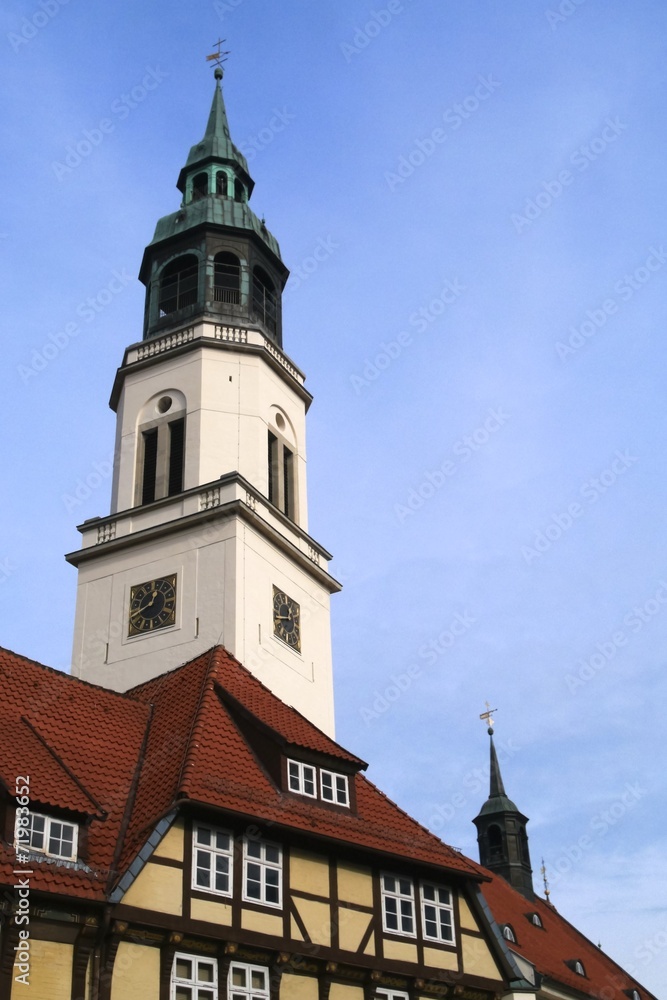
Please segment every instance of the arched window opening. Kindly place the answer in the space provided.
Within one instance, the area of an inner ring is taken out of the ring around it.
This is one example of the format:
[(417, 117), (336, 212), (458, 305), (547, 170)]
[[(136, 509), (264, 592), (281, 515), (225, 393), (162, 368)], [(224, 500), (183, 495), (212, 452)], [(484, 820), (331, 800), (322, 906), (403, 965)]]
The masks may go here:
[(266, 272), (261, 267), (256, 267), (253, 272), (252, 297), (253, 313), (267, 328), (271, 334), (275, 335), (277, 330), (277, 302), (274, 285)]
[(216, 174), (216, 194), (226, 197), (228, 196), (228, 178), (226, 172), (222, 171), (218, 171)]
[(169, 263), (162, 272), (160, 284), (159, 315), (162, 317), (197, 302), (198, 294), (198, 260), (194, 255), (188, 254), (177, 258)]
[(585, 970), (583, 964), (580, 960), (574, 960), (574, 972), (581, 976), (586, 976)]
[(502, 856), (503, 850), (502, 832), (499, 826), (494, 824), (488, 827), (488, 837), (489, 853), (490, 859), (495, 859)]
[(510, 924), (506, 924), (503, 928), (502, 934), (504, 939), (512, 943), (516, 943), (516, 938), (513, 930)]
[(542, 928), (543, 924), (539, 914), (535, 913), (531, 913), (530, 918), (531, 922), (534, 926)]
[(241, 272), (239, 259), (232, 252), (221, 252), (214, 257), (214, 301), (235, 304), (240, 304), (240, 276)]
[(207, 196), (208, 192), (208, 175), (203, 172), (196, 175), (193, 180), (192, 195), (192, 200), (195, 201), (199, 200)]
[(243, 202), (245, 199), (245, 189), (243, 184), (237, 177), (234, 181), (234, 198), (236, 201)]

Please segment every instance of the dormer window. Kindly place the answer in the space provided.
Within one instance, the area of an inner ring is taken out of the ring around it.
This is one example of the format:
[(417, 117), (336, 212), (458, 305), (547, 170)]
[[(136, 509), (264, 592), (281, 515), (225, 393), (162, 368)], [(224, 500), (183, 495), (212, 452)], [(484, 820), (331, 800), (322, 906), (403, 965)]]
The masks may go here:
[(287, 759), (287, 787), (289, 791), (315, 799), (319, 798), (323, 802), (349, 808), (350, 802), (348, 776), (344, 774), (321, 768), (292, 759)]
[(584, 977), (586, 976), (585, 968), (581, 960), (573, 959), (565, 963), (570, 969), (578, 975)]
[(317, 783), (316, 768), (310, 765), (294, 760), (288, 760), (288, 787), (290, 791), (310, 797), (317, 798)]
[(28, 817), (28, 826), (24, 825), (17, 817), (16, 832), (16, 847), (18, 851), (40, 854), (49, 857), (72, 861), (77, 859), (78, 825), (60, 820), (43, 814), (29, 812)]
[(531, 923), (536, 927), (543, 928), (543, 924), (541, 919), (538, 913), (532, 913), (527, 915)]
[(343, 806), (349, 806), (348, 781), (347, 776), (342, 774), (324, 770), (320, 771), (321, 789), (321, 797), (324, 801), (334, 803)]
[(516, 937), (513, 929), (510, 924), (505, 924), (502, 930), (502, 934), (504, 939), (512, 943), (516, 943)]

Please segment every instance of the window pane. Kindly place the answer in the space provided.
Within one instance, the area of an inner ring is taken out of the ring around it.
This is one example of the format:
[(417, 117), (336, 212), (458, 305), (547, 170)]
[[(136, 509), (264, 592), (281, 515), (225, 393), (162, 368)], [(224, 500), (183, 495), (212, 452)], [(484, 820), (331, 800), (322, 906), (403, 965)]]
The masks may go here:
[(212, 832), (209, 828), (203, 827), (198, 827), (196, 835), (196, 843), (204, 845), (211, 845), (211, 840)]
[(175, 972), (177, 977), (181, 979), (192, 979), (192, 962), (184, 959), (177, 959)]
[(214, 972), (212, 964), (208, 962), (198, 962), (198, 981), (204, 983), (210, 983), (214, 982)]
[(406, 895), (411, 895), (412, 887), (411, 880), (401, 879), (399, 882), (399, 890), (401, 894)]
[(252, 970), (251, 977), (251, 983), (253, 988), (258, 989), (265, 990), (265, 974), (260, 970)]
[(384, 880), (384, 887), (386, 891), (390, 892), (394, 892), (396, 886), (395, 879), (392, 878), (385, 875)]
[(246, 987), (246, 972), (245, 968), (234, 966), (232, 968), (232, 975), (231, 980), (233, 985), (239, 987)]
[(216, 846), (218, 850), (230, 851), (230, 835), (221, 831), (216, 831)]
[(261, 858), (261, 844), (256, 841), (247, 841), (246, 848), (246, 852), (249, 857), (257, 858)]
[(279, 863), (280, 859), (280, 850), (275, 847), (267, 845), (266, 848), (266, 852), (265, 856), (267, 861), (273, 863)]

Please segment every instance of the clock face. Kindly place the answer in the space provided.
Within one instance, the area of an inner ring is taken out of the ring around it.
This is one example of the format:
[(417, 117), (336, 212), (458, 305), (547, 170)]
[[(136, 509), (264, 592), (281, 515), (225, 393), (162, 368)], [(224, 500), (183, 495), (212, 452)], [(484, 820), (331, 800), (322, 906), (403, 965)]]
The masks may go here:
[(300, 606), (283, 592), (274, 586), (273, 591), (273, 612), (274, 634), (294, 650), (301, 652), (300, 613)]
[(129, 636), (144, 634), (175, 624), (176, 606), (176, 575), (153, 580), (131, 587), (130, 596), (129, 621)]

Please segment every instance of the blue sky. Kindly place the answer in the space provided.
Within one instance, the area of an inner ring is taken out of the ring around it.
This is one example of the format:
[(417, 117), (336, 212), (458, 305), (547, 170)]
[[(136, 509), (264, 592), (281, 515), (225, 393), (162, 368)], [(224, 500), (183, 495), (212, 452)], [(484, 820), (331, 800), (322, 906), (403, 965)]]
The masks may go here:
[[(648, 0), (524, 0), (520, 5), (409, 0), (316, 4), (298, 0), (145, 1), (140, 3), (10, 2), (0, 12), (4, 78), (2, 183), (5, 194), (0, 243), (5, 357), (0, 376), (4, 445), (0, 602), (4, 645), (59, 668), (69, 668), (76, 573), (61, 556), (79, 544), (75, 524), (108, 510), (114, 418), (106, 403), (124, 347), (140, 337), (144, 288), (134, 279), (157, 218), (177, 208), (176, 178), (191, 145), (202, 136), (214, 84), (204, 58), (220, 34), (231, 50), (224, 89), (234, 140), (246, 154), (257, 185), (252, 204), (278, 238), (293, 278), (285, 296), (285, 349), (307, 374), (315, 400), (309, 418), (310, 532), (336, 555), (332, 570), (346, 584), (333, 609), (338, 738), (372, 763), (369, 774), (396, 801), (454, 845), (476, 857), (473, 818), (484, 799), (488, 741), (478, 717), (487, 698), (497, 710), (497, 735), (508, 792), (528, 816), (535, 879), (544, 856), (557, 908), (657, 994), (667, 986), (664, 723), (667, 683), (666, 384), (667, 377), (666, 8)], [(66, 158), (83, 139), (86, 156)]]

